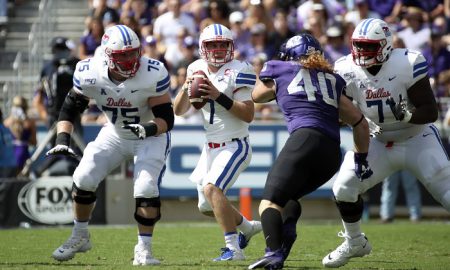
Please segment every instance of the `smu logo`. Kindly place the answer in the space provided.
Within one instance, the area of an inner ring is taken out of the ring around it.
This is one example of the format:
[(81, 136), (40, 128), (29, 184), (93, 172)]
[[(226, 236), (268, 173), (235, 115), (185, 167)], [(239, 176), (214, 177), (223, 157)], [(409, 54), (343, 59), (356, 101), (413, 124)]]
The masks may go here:
[(72, 176), (66, 176), (56, 177), (52, 176), (47, 178), (41, 178), (35, 181), (30, 182), (21, 189), (18, 196), (18, 205), (21, 211), (29, 218), (40, 223), (53, 225), (56, 224), (65, 224), (73, 222), (71, 191), (72, 189)]

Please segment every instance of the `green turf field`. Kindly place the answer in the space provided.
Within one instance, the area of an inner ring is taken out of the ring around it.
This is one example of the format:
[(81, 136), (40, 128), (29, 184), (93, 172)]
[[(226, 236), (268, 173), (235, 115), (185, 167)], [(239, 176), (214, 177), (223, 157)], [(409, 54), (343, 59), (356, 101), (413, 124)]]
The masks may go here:
[[(60, 263), (53, 260), (49, 255), (70, 235), (70, 227), (58, 228), (14, 229), (0, 230), (0, 269), (150, 269), (203, 269), (207, 270), (236, 269), (247, 269), (248, 265), (263, 254), (264, 244), (262, 234), (255, 236), (245, 251), (247, 259), (243, 261), (219, 263), (210, 261), (218, 255), (223, 244), (222, 234), (215, 223), (170, 223), (160, 222), (155, 230), (153, 246), (155, 257), (162, 261), (161, 266), (132, 267), (133, 248), (137, 240), (135, 227), (106, 227), (92, 226), (90, 230), (93, 249), (86, 253), (80, 253), (71, 261)], [(370, 222), (362, 226), (373, 247), (372, 254), (363, 258), (355, 259), (341, 269), (412, 269), (419, 270), (450, 269), (450, 222), (424, 222), (417, 224), (411, 224), (406, 221), (398, 221), (387, 225)], [(342, 242), (336, 235), (341, 228), (339, 221), (313, 221), (299, 224), (300, 235), (283, 269), (324, 269), (321, 263), (322, 257)]]

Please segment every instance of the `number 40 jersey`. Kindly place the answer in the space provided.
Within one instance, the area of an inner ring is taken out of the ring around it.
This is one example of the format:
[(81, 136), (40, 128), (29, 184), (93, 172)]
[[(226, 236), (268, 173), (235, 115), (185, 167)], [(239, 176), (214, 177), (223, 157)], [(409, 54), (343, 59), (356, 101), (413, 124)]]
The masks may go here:
[(170, 78), (168, 72), (162, 63), (156, 60), (142, 56), (140, 60), (140, 66), (135, 76), (122, 82), (117, 85), (108, 77), (108, 67), (104, 58), (100, 56), (96, 56), (79, 62), (76, 67), (73, 82), (75, 91), (84, 96), (90, 99), (94, 99), (98, 107), (107, 117), (109, 124), (112, 124), (119, 137), (126, 139), (136, 140), (137, 138), (133, 133), (128, 130), (122, 128), (123, 125), (129, 124), (146, 123), (155, 118), (148, 103), (148, 98), (163, 95), (168, 91), (170, 83)]
[[(346, 80), (347, 84), (346, 95), (353, 99), (354, 103), (358, 106), (364, 115), (383, 129), (382, 133), (375, 137), (382, 142), (395, 142), (402, 141), (419, 133), (424, 129), (425, 125), (418, 125), (401, 122), (396, 120), (386, 100), (391, 96), (399, 103), (399, 95), (408, 100), (407, 90), (418, 81), (426, 76), (428, 71), (428, 65), (426, 60), (422, 54), (416, 51), (400, 48), (393, 50), (388, 60), (382, 64), (381, 68), (376, 75), (370, 74), (366, 69), (356, 65), (353, 61), (352, 56), (348, 55), (337, 60), (335, 64), (335, 70)], [(409, 103), (409, 109), (414, 110), (413, 106)]]
[(339, 102), (342, 92), (345, 88), (345, 81), (339, 75), (315, 69), (306, 69), (300, 63), (292, 61), (286, 61), (272, 60), (265, 63), (260, 74), (260, 80), (273, 80), (276, 85), (276, 100), (284, 116), (290, 134), (298, 128), (313, 128), (321, 131), (339, 142), (340, 141), (339, 122)]

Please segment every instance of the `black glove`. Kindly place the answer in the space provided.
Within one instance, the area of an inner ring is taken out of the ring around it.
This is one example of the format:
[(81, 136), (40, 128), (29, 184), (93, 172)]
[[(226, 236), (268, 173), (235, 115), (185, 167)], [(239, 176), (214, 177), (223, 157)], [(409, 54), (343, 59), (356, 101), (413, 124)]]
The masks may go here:
[(71, 138), (70, 134), (65, 132), (62, 132), (57, 134), (56, 143), (55, 141), (55, 146), (47, 152), (46, 151), (46, 156), (53, 155), (64, 155), (73, 157), (77, 157), (76, 153), (69, 147), (70, 143), (70, 138)]
[(156, 135), (157, 131), (157, 127), (155, 123), (151, 122), (142, 125), (140, 124), (129, 124), (122, 126), (122, 128), (127, 129), (128, 129), (135, 134), (138, 138), (142, 140), (146, 138), (147, 137)]
[(386, 104), (388, 104), (397, 121), (409, 122), (411, 118), (412, 114), (407, 109), (407, 102), (405, 98), (404, 100), (401, 94), (399, 96), (399, 101), (397, 104), (391, 95), (386, 101)]
[(367, 153), (355, 153), (354, 156), (355, 168), (355, 172), (358, 178), (362, 181), (365, 179), (369, 178), (373, 173), (371, 169), (368, 164), (367, 157)]

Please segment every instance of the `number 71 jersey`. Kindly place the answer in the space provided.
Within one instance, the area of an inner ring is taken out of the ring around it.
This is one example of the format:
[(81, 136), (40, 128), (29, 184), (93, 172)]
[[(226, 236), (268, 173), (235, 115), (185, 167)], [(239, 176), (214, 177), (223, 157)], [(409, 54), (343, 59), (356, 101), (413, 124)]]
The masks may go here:
[(135, 76), (120, 83), (118, 85), (111, 81), (108, 74), (108, 67), (104, 58), (101, 55), (78, 62), (76, 68), (73, 81), (75, 91), (84, 96), (90, 99), (94, 99), (98, 107), (107, 117), (109, 123), (114, 125), (115, 130), (120, 137), (126, 139), (138, 139), (131, 131), (122, 128), (123, 125), (129, 124), (146, 123), (155, 118), (148, 103), (148, 99), (152, 97), (160, 96), (168, 92), (170, 82), (170, 78), (166, 69), (162, 63), (156, 60), (145, 57), (141, 57), (140, 62), (140, 66)]
[(307, 69), (297, 62), (291, 61), (286, 61), (272, 60), (265, 63), (259, 77), (262, 81), (270, 79), (276, 82), (276, 99), (279, 106), (284, 115), (287, 124), (288, 130), (291, 133), (299, 128), (312, 128), (320, 130), (329, 136), (339, 141), (339, 102), (341, 94), (345, 87), (345, 82), (339, 75), (315, 69)]
[[(383, 132), (376, 138), (384, 142), (391, 141), (395, 142), (404, 140), (419, 133), (423, 130), (424, 126), (397, 121), (386, 101), (391, 95), (396, 102), (399, 102), (399, 94), (408, 101), (408, 89), (421, 79), (427, 76), (428, 69), (428, 65), (426, 60), (420, 52), (401, 48), (398, 48), (393, 50), (389, 58), (381, 67), (377, 74), (373, 75), (364, 68), (359, 67), (354, 63), (351, 54), (336, 61), (335, 66), (335, 70), (346, 80), (347, 84), (346, 95), (353, 99), (354, 103), (358, 106), (365, 116), (378, 125), (383, 128)], [(413, 106), (408, 102), (409, 110), (414, 110)]]

